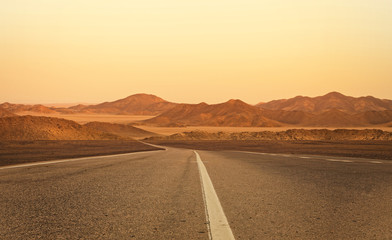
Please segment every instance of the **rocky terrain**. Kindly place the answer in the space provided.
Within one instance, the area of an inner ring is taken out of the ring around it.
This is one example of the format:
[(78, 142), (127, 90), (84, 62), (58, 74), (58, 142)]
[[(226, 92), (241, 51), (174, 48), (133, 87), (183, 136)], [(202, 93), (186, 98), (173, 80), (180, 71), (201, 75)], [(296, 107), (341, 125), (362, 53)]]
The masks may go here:
[(0, 107), (0, 118), (2, 117), (6, 117), (17, 116), (17, 115), (5, 109)]
[[(39, 115), (62, 114), (86, 114), (97, 115), (104, 114), (156, 116), (139, 122), (141, 124), (162, 127), (201, 126), (259, 127), (279, 127), (283, 126), (308, 127), (332, 127), (336, 128), (363, 127), (373, 127), (391, 126), (392, 118), (392, 100), (379, 99), (371, 96), (354, 98), (334, 91), (325, 95), (313, 98), (300, 96), (289, 99), (276, 100), (252, 106), (240, 100), (231, 100), (218, 104), (209, 104), (205, 103), (195, 104), (181, 104), (169, 102), (154, 95), (142, 94), (137, 94), (115, 101), (92, 105), (78, 105), (66, 108), (47, 107), (42, 105), (30, 105), (3, 103), (0, 107), (9, 113), (19, 114), (33, 112)], [(0, 109), (0, 118), (2, 113)]]
[(205, 103), (195, 104), (182, 104), (175, 107), (154, 118), (143, 121), (143, 123), (161, 126), (227, 126), (248, 127), (252, 126), (265, 127), (277, 127), (282, 126), (282, 124), (274, 120), (269, 119), (264, 116), (261, 110), (256, 107), (247, 104), (240, 100), (230, 100), (224, 103), (210, 105)]
[(76, 112), (89, 113), (102, 113), (119, 114), (142, 115), (157, 115), (166, 111), (172, 108), (178, 104), (172, 103), (162, 99), (156, 96), (147, 94), (136, 94), (116, 101), (110, 102), (105, 102), (100, 104), (94, 105), (89, 105), (85, 106), (83, 105), (79, 105), (69, 108)]
[(22, 116), (16, 116), (12, 117), (4, 117), (0, 118), (0, 141), (9, 140), (109, 140), (122, 139), (119, 136), (96, 130), (87, 126), (82, 126), (75, 122), (68, 120), (56, 118), (44, 117)]
[(392, 133), (380, 130), (374, 129), (357, 130), (341, 129), (334, 130), (320, 129), (307, 130), (303, 129), (292, 129), (287, 131), (275, 132), (268, 131), (256, 132), (244, 132), (230, 133), (224, 132), (210, 133), (203, 131), (197, 131), (187, 132), (166, 136), (152, 137), (145, 140), (184, 140), (182, 141), (191, 140), (254, 140), (283, 141), (300, 140), (323, 141), (364, 141), (375, 140), (392, 141)]
[(343, 94), (336, 92), (332, 92), (323, 96), (315, 97), (298, 96), (293, 98), (287, 99), (276, 100), (265, 103), (260, 103), (255, 106), (265, 109), (275, 110), (296, 111), (300, 111), (314, 113), (318, 113), (326, 111), (335, 109), (343, 112), (350, 113), (354, 114), (355, 113), (371, 111), (377, 111), (392, 110), (392, 100), (379, 99), (371, 96), (361, 97), (357, 98), (343, 95)]
[(99, 131), (108, 133), (123, 137), (124, 138), (129, 138), (133, 139), (133, 138), (137, 139), (149, 137), (153, 136), (157, 136), (158, 134), (151, 132), (135, 127), (131, 125), (119, 124), (112, 123), (98, 122), (89, 122), (91, 123), (84, 124), (84, 126), (89, 128), (90, 129), (98, 130)]

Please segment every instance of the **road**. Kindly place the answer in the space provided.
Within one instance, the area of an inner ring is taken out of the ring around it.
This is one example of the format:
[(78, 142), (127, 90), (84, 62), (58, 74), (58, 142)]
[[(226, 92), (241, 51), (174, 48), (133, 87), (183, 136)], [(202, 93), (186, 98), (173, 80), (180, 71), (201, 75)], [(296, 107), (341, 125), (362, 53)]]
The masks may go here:
[(197, 151), (169, 148), (165, 151), (159, 151), (49, 162), (42, 164), (4, 167), (0, 168), (0, 239), (210, 239), (217, 239), (225, 234), (232, 234), (234, 239), (392, 239), (392, 161), (315, 156), (266, 154), (230, 151)]

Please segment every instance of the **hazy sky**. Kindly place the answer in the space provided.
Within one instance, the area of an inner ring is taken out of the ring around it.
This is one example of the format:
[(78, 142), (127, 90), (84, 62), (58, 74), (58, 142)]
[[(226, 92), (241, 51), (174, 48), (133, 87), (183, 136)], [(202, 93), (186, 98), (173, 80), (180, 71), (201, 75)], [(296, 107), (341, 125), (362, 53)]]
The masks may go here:
[(170, 101), (195, 103), (203, 101), (214, 103), (225, 101), (231, 98), (239, 98), (250, 103), (300, 95), (315, 96), (335, 91), (354, 96), (370, 95), (392, 99), (392, 0), (330, 0), (326, 1), (300, 0), (147, 0), (139, 1), (115, 0), (0, 0), (0, 101), (32, 103), (95, 102), (114, 100), (142, 92), (155, 94)]

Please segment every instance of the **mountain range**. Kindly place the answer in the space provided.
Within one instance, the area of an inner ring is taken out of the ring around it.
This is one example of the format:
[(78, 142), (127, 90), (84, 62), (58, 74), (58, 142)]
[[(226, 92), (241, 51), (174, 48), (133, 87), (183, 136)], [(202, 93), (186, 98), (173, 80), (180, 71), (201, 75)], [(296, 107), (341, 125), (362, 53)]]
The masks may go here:
[(139, 124), (143, 124), (159, 126), (202, 126), (263, 127), (298, 126), (321, 127), (349, 127), (392, 126), (392, 100), (380, 99), (371, 96), (354, 98), (337, 92), (333, 92), (317, 97), (309, 97), (299, 96), (292, 98), (272, 101), (255, 105), (250, 105), (240, 100), (231, 100), (218, 104), (182, 104), (170, 102), (156, 96), (147, 94), (136, 94), (119, 100), (93, 105), (80, 105), (64, 108), (47, 107), (42, 105), (28, 105), (4, 103), (0, 105), (0, 116), (25, 112), (36, 112), (44, 114), (58, 113), (65, 114), (81, 113), (96, 114), (117, 114), (140, 115), (150, 115), (155, 117), (139, 122)]
[(361, 97), (357, 98), (343, 95), (343, 94), (336, 92), (332, 92), (322, 96), (312, 98), (310, 97), (298, 96), (293, 98), (270, 101), (271, 102), (257, 104), (256, 106), (265, 109), (275, 110), (296, 111), (300, 111), (314, 113), (319, 113), (331, 110), (337, 110), (348, 113), (354, 113), (372, 111), (377, 111), (392, 110), (392, 100), (379, 99), (371, 96)]
[(282, 124), (274, 120), (268, 118), (264, 116), (262, 110), (254, 106), (247, 104), (240, 100), (230, 100), (224, 103), (209, 105), (205, 103), (195, 104), (180, 104), (156, 117), (144, 121), (144, 123), (162, 126), (216, 126), (249, 127), (255, 126), (260, 127), (280, 127)]

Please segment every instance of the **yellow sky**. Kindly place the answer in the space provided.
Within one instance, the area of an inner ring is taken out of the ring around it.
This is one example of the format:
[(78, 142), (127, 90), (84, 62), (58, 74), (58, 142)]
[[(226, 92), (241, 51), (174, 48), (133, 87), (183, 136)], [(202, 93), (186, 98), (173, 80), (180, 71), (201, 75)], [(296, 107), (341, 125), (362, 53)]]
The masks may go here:
[(0, 0), (0, 101), (33, 103), (76, 102), (97, 102), (113, 100), (142, 92), (155, 94), (168, 100), (178, 102), (202, 102), (217, 103), (232, 98), (239, 98), (250, 103), (300, 95), (316, 96), (335, 90), (353, 96), (372, 95), (382, 98), (392, 98), (392, 0), (331, 0), (325, 1), (303, 0), (186, 0), (145, 0), (141, 1), (119, 0)]

